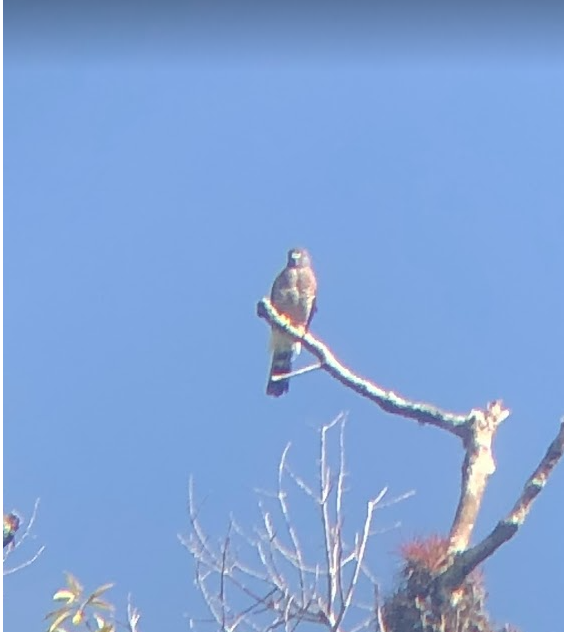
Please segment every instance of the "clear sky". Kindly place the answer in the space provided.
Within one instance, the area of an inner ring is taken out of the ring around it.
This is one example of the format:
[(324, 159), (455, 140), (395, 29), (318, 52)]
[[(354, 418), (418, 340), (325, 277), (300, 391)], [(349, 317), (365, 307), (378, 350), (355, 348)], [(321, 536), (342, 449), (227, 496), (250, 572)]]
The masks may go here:
[[(208, 30), (193, 28), (182, 49), (182, 28), (148, 18), (121, 39), (118, 27), (74, 29), (8, 14), (5, 56), (5, 206), (4, 507), (29, 515), (36, 497), (42, 497), (34, 540), (10, 559), (17, 563), (43, 543), (48, 548), (34, 566), (5, 579), (5, 629), (37, 630), (66, 569), (90, 587), (114, 580), (113, 602), (123, 607), (129, 591), (143, 613), (142, 630), (186, 630), (185, 614), (202, 614), (202, 604), (192, 584), (194, 566), (176, 536), (189, 530), (186, 509), (189, 475), (206, 502), (203, 519), (214, 538), (223, 534), (230, 512), (249, 527), (259, 520), (253, 488), (275, 488), (277, 460), (289, 440), (293, 468), (311, 476), (317, 455), (315, 428), (347, 410), (351, 516), (360, 514), (364, 502), (388, 484), (392, 495), (415, 489), (416, 496), (378, 514), (378, 527), (401, 526), (375, 538), (370, 560), (374, 571), (388, 589), (398, 567), (397, 546), (408, 537), (448, 530), (456, 506), (462, 449), (444, 433), (384, 414), (322, 373), (296, 378), (287, 397), (276, 400), (265, 397), (268, 330), (255, 314), (256, 301), (266, 293), (292, 245), (309, 248), (319, 279), (319, 311), (311, 327), (345, 363), (384, 386), (461, 412), (501, 397), (513, 412), (495, 439), (497, 469), (488, 489), (475, 535), (482, 536), (507, 512), (556, 433), (562, 413), (564, 324), (564, 57), (539, 30), (529, 36), (469, 38), (462, 25), (447, 37), (409, 40), (418, 20), (371, 42), (366, 22), (358, 20), (358, 38), (336, 19), (320, 46), (307, 35), (315, 20), (268, 31), (269, 22), (236, 22), (229, 40), (229, 20), (207, 21)], [(532, 632), (555, 632), (562, 623), (564, 472), (561, 465), (539, 498), (522, 531), (485, 566), (492, 616)]]

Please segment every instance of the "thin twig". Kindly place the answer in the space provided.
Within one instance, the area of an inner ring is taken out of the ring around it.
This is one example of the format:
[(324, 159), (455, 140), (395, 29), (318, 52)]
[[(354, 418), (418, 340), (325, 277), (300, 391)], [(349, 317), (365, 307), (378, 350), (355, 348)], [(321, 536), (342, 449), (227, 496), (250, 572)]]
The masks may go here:
[(335, 505), (336, 513), (336, 532), (335, 541), (337, 550), (335, 562), (336, 574), (336, 591), (342, 608), (344, 604), (343, 582), (344, 582), (343, 572), (346, 564), (343, 564), (343, 526), (344, 522), (343, 507), (344, 483), (346, 474), (345, 469), (345, 456), (344, 433), (346, 422), (346, 416), (342, 415), (341, 420), (339, 436), (339, 467), (337, 480), (336, 501)]
[(35, 562), (43, 552), (47, 548), (43, 544), (37, 552), (36, 552), (34, 556), (23, 563), (17, 566), (3, 571), (3, 576), (7, 576), (12, 574), (29, 566)]
[(291, 478), (298, 487), (317, 505), (321, 503), (321, 499), (315, 492), (312, 487), (307, 484), (303, 479), (294, 473), (288, 465), (286, 465), (286, 471)]
[(309, 365), (303, 368), (292, 371), (292, 372), (280, 374), (275, 374), (270, 377), (271, 381), (275, 382), (278, 381), (290, 379), (322, 368), (322, 365), (319, 363), (314, 363), (316, 364)]
[[(360, 616), (352, 617), (348, 632), (374, 629), (376, 613), (366, 609), (356, 596), (361, 578), (370, 586), (376, 581), (365, 565), (368, 540), (373, 534), (372, 517), (386, 490), (368, 504), (367, 515), (361, 533), (357, 534), (351, 551), (345, 544), (343, 529), (345, 511), (346, 469), (343, 415), (321, 428), (318, 476), (319, 497), (308, 484), (291, 472), (288, 462), (288, 447), (283, 451), (278, 468), (278, 493), (260, 492), (266, 499), (258, 503), (263, 523), (249, 537), (231, 517), (227, 535), (218, 546), (212, 546), (199, 521), (192, 481), (189, 489), (190, 538), (179, 538), (194, 557), (196, 564), (196, 583), (212, 618), (200, 622), (212, 622), (224, 632), (255, 632), (276, 631), (295, 632), (300, 624), (321, 626), (333, 632), (345, 632), (342, 622), (351, 610), (355, 609)], [(285, 471), (312, 503), (320, 520), (324, 537), (323, 560), (316, 564), (307, 564), (295, 523), (284, 476)], [(338, 469), (335, 482), (330, 467), (329, 431), (340, 424)], [(256, 568), (244, 562), (235, 547), (234, 536), (241, 538), (257, 558)], [(270, 512), (266, 503), (276, 501), (277, 514)], [(278, 514), (283, 522), (281, 532), (275, 522)]]
[[(40, 502), (40, 497), (35, 500), (33, 511), (25, 529), (17, 539), (16, 538), (9, 549), (7, 548), (3, 554), (4, 563), (11, 553), (20, 547), (31, 534), (36, 519), (38, 514), (38, 509)], [(7, 576), (12, 574), (29, 566), (35, 562), (47, 547), (43, 544), (36, 553), (28, 560), (14, 567), (3, 570), (3, 576)]]
[(327, 431), (333, 427), (337, 420), (330, 424), (324, 425), (321, 430), (320, 474), (320, 480), (321, 516), (324, 536), (325, 550), (325, 556), (327, 568), (327, 595), (326, 597), (328, 610), (332, 612), (334, 593), (334, 572), (331, 553), (333, 548), (331, 522), (328, 505), (328, 500), (330, 492), (331, 486), (329, 466), (327, 462), (327, 456), (326, 437)]
[(226, 616), (225, 605), (227, 601), (225, 589), (226, 566), (228, 549), (230, 541), (231, 523), (230, 521), (222, 549), (220, 575), (219, 600), (221, 604), (221, 610), (222, 630), (225, 630), (226, 620)]
[(367, 513), (361, 538), (358, 548), (356, 566), (346, 594), (345, 602), (347, 610), (349, 606), (350, 606), (357, 583), (361, 568), (364, 561), (366, 551), (366, 547), (370, 533), (370, 531), (374, 509), (387, 492), (387, 488), (384, 488), (375, 499), (372, 500), (367, 503)]
[(298, 566), (301, 595), (301, 604), (307, 601), (305, 585), (304, 570), (304, 561), (300, 543), (296, 532), (292, 524), (289, 513), (289, 508), (286, 499), (286, 493), (283, 489), (283, 474), (286, 464), (286, 460), (290, 445), (289, 443), (283, 452), (278, 469), (278, 498), (281, 510), (287, 530), (290, 536), (293, 545), (294, 551)]
[(128, 623), (130, 632), (141, 632), (137, 626), (140, 618), (140, 614), (137, 608), (134, 607), (131, 600), (131, 594), (128, 594), (128, 600), (127, 611)]

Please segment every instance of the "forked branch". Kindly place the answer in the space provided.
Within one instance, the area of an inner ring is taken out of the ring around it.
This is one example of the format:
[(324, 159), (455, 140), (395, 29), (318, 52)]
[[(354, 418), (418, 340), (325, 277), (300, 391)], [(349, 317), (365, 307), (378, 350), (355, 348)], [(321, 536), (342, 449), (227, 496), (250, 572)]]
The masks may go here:
[[(40, 500), (38, 497), (34, 504), (32, 514), (25, 528), (9, 547), (4, 550), (3, 557), (4, 563), (12, 553), (17, 549), (22, 546), (26, 539), (32, 536), (33, 527), (37, 517)], [(38, 559), (45, 549), (43, 544), (35, 553), (35, 554), (23, 562), (10, 568), (5, 568), (3, 571), (3, 576), (7, 576), (19, 571), (33, 564)]]
[[(302, 328), (294, 327), (290, 321), (276, 310), (268, 298), (264, 298), (257, 303), (257, 314), (272, 327), (276, 327), (298, 341), (318, 359), (319, 367), (347, 387), (378, 405), (384, 411), (438, 427), (460, 438), (465, 451), (465, 457), (463, 461), (459, 500), (449, 535), (445, 572), (440, 581), (442, 587), (455, 587), (482, 561), (494, 552), (501, 544), (512, 536), (525, 519), (533, 500), (541, 490), (552, 470), (562, 456), (562, 430), (549, 449), (546, 456), (528, 482), (520, 499), (508, 517), (500, 522), (491, 534), (484, 541), (473, 548), (469, 547), (489, 477), (494, 473), (493, 439), (501, 423), (509, 416), (510, 412), (500, 401), (489, 402), (483, 409), (473, 409), (464, 415), (445, 411), (430, 404), (409, 400), (355, 373), (338, 360), (329, 347), (309, 332), (304, 333)], [(327, 602), (332, 603), (335, 596), (332, 590), (341, 588), (338, 583), (328, 583)], [(326, 535), (327, 549), (332, 547), (332, 532)], [(293, 377), (309, 371), (309, 368), (286, 377)], [(326, 562), (329, 566), (333, 559), (328, 557)]]
[(459, 585), (475, 568), (494, 553), (503, 544), (513, 537), (524, 522), (535, 499), (542, 490), (555, 467), (564, 454), (564, 419), (557, 435), (550, 445), (546, 453), (535, 470), (527, 481), (516, 503), (508, 515), (497, 524), (490, 534), (483, 539), (479, 544), (462, 552), (456, 556), (452, 564), (439, 579), (440, 590), (446, 595)]

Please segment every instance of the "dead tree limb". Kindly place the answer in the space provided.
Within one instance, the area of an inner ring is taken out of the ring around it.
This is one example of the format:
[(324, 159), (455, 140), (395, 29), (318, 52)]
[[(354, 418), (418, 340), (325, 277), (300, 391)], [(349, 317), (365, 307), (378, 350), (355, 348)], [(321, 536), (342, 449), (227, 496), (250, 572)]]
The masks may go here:
[(467, 576), (502, 545), (513, 537), (524, 522), (531, 508), (533, 502), (544, 487), (555, 466), (564, 454), (564, 419), (557, 435), (550, 445), (546, 453), (535, 470), (525, 484), (523, 490), (513, 508), (505, 518), (499, 521), (493, 530), (479, 544), (462, 552), (455, 557), (451, 565), (438, 579), (439, 588), (443, 595), (450, 594), (463, 580)]
[(385, 389), (373, 382), (356, 374), (339, 361), (328, 346), (308, 332), (304, 334), (303, 329), (294, 326), (282, 315), (275, 309), (269, 299), (263, 298), (257, 305), (257, 314), (272, 326), (277, 327), (295, 339), (302, 342), (303, 346), (319, 360), (320, 368), (349, 388), (372, 401), (385, 411), (389, 413), (413, 419), (424, 424), (431, 424), (462, 438), (466, 436), (465, 428), (473, 421), (475, 412), (472, 410), (465, 414), (460, 414), (444, 411), (430, 404), (409, 400), (390, 390)]
[(472, 423), (468, 425), (465, 440), (465, 448), (466, 452), (462, 467), (461, 494), (449, 536), (449, 554), (464, 550), (468, 547), (481, 505), (488, 479), (495, 472), (495, 463), (492, 452), (492, 444), (495, 433), (502, 421), (509, 416), (509, 411), (502, 406), (500, 401), (489, 403), (485, 411), (475, 410)]
[[(329, 347), (309, 332), (304, 333), (303, 328), (296, 327), (283, 315), (276, 310), (268, 298), (262, 298), (257, 305), (257, 314), (271, 326), (280, 329), (297, 341), (317, 358), (321, 369), (358, 394), (369, 399), (386, 412), (415, 420), (423, 424), (431, 424), (460, 438), (465, 450), (465, 457), (463, 462), (459, 500), (449, 535), (445, 564), (438, 582), (441, 594), (453, 589), (504, 542), (511, 538), (526, 518), (533, 500), (540, 493), (553, 469), (562, 456), (562, 429), (551, 445), (546, 455), (527, 483), (522, 495), (509, 516), (500, 522), (489, 536), (473, 548), (469, 547), (489, 477), (495, 472), (495, 462), (492, 450), (493, 438), (501, 423), (509, 416), (510, 412), (500, 401), (489, 402), (483, 409), (473, 409), (464, 415), (443, 410), (433, 405), (407, 399), (355, 373), (338, 360)], [(293, 377), (309, 371), (297, 371)]]
[(132, 601), (131, 594), (128, 595), (127, 612), (127, 617), (129, 632), (140, 632), (138, 625), (141, 615), (138, 609), (133, 605)]

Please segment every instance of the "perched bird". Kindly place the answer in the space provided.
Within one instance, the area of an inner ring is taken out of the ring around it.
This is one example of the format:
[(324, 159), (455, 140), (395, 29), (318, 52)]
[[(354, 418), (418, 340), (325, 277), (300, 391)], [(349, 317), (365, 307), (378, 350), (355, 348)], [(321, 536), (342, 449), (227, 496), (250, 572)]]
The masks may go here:
[(11, 544), (14, 540), (15, 535), (20, 525), (20, 519), (18, 515), (14, 513), (3, 514), (3, 548), (5, 548)]
[[(293, 325), (304, 328), (304, 332), (308, 330), (312, 318), (316, 310), (316, 300), (317, 282), (311, 264), (309, 253), (305, 249), (295, 248), (288, 252), (287, 265), (276, 278), (273, 284), (271, 292), (271, 302), (280, 313), (286, 316)], [(301, 344), (292, 340), (288, 335), (276, 328), (272, 328), (271, 341), (272, 360), (266, 393), (276, 397), (281, 396), (289, 390), (289, 379), (273, 380), (273, 376), (286, 374), (290, 372), (293, 355), (299, 353)]]

